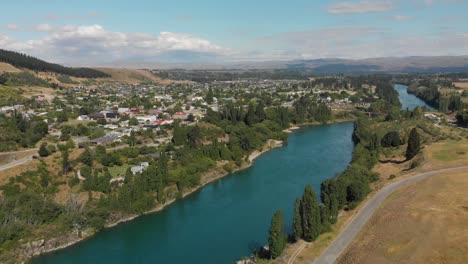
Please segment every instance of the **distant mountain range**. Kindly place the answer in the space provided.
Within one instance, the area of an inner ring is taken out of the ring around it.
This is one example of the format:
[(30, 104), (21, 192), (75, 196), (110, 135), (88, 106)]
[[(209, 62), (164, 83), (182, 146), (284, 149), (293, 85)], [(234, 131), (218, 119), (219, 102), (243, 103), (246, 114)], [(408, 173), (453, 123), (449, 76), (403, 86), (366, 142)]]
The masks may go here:
[(105, 66), (116, 67), (144, 68), (151, 69), (180, 69), (205, 70), (209, 69), (213, 70), (250, 69), (264, 70), (285, 69), (305, 71), (309, 71), (317, 73), (362, 73), (379, 72), (426, 73), (468, 72), (468, 56), (414, 56), (412, 57), (390, 57), (363, 59), (358, 60), (342, 59), (325, 59), (303, 60), (281, 61), (243, 62), (231, 62), (216, 64), (167, 64), (147, 62), (120, 62)]

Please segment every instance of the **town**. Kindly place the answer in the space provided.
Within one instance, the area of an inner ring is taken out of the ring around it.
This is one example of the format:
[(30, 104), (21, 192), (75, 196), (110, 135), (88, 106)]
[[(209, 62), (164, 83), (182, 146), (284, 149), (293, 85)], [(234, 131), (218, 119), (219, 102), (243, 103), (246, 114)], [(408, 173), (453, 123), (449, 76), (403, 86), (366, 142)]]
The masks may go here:
[[(0, 242), (14, 249), (2, 251), (2, 257), (18, 256), (22, 259), (49, 252), (91, 236), (103, 229), (146, 213), (160, 210), (206, 185), (227, 175), (250, 167), (255, 159), (269, 150), (288, 144), (288, 134), (301, 127), (354, 122), (353, 140), (356, 144), (351, 165), (335, 179), (345, 194), (338, 207), (352, 211), (379, 183), (396, 178), (385, 171), (376, 172), (372, 169), (386, 163), (379, 160), (379, 154), (390, 159), (401, 156), (401, 149), (414, 136), (427, 142), (460, 137), (456, 132), (440, 132), (459, 129), (463, 135), (468, 119), (466, 109), (468, 90), (463, 76), (444, 74), (433, 75), (419, 74), (317, 74), (280, 71), (231, 76), (230, 80), (216, 80), (220, 73), (182, 71), (177, 76), (177, 80), (165, 79), (172, 71), (127, 70), (127, 80), (112, 76), (115, 70), (91, 73), (105, 77), (94, 78), (66, 76), (59, 73), (11, 72), (5, 71), (0, 77), (2, 96), (0, 103), (0, 165), (2, 190), (6, 197), (5, 210), (24, 198), (23, 206), (16, 207), (18, 220), (32, 213), (32, 220), (8, 222), (0, 236)], [(407, 159), (404, 170), (411, 171), (421, 167), (421, 147), (417, 148)], [(399, 92), (418, 98), (425, 105), (406, 108), (400, 103)], [(310, 241), (316, 238), (299, 232), (294, 239)], [(261, 261), (261, 251), (249, 260)], [(279, 254), (266, 247), (267, 256)], [(331, 222), (325, 221), (328, 226), (338, 221), (336, 214)], [(198, 81), (202, 76), (212, 76), (209, 80)], [(32, 207), (43, 208), (36, 212), (30, 212)], [(43, 237), (44, 232), (57, 235)], [(393, 161), (398, 164), (406, 161)]]

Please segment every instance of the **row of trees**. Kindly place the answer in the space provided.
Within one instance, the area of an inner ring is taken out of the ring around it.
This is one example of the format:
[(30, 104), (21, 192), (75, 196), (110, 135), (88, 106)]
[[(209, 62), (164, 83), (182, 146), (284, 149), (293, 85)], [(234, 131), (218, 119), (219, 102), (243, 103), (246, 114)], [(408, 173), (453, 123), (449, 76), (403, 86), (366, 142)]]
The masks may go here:
[[(295, 200), (293, 219), (293, 238), (296, 240), (303, 239), (308, 242), (313, 241), (322, 233), (329, 231), (331, 225), (337, 222), (339, 210), (344, 208), (347, 209), (353, 209), (365, 198), (370, 191), (369, 183), (378, 180), (379, 176), (371, 171), (372, 167), (377, 163), (381, 146), (399, 146), (402, 142), (398, 131), (390, 131), (381, 139), (372, 131), (369, 120), (363, 120), (361, 119), (356, 122), (353, 134), (353, 138), (356, 144), (352, 162), (344, 172), (331, 179), (328, 179), (322, 182), (320, 188), (320, 201), (318, 201), (315, 193), (310, 185), (307, 185), (301, 198)], [(286, 234), (278, 225), (284, 222), (281, 218), (281, 214), (275, 213), (272, 220), (270, 231), (269, 244), (271, 256), (275, 258), (280, 255), (285, 246), (284, 241)], [(406, 158), (410, 160), (419, 153), (421, 146), (421, 142), (420, 135), (415, 127), (410, 132), (406, 154)], [(278, 230), (284, 232), (278, 235)]]
[(55, 73), (64, 74), (76, 77), (93, 78), (110, 77), (109, 75), (103, 72), (94, 69), (88, 68), (75, 68), (65, 67), (58, 64), (49, 63), (31, 56), (26, 55), (21, 53), (0, 49), (0, 62), (4, 62), (12, 65), (16, 67), (29, 69), (35, 71), (53, 72)]
[(464, 109), (464, 104), (462, 99), (459, 94), (453, 94), (449, 96), (444, 96), (439, 90), (439, 86), (452, 88), (453, 84), (449, 81), (450, 82), (446, 83), (441, 80), (436, 81), (427, 79), (422, 79), (411, 84), (408, 88), (408, 92), (413, 94), (420, 98), (430, 105), (438, 108), (438, 110), (444, 113), (456, 112)]
[(294, 121), (299, 124), (301, 123), (315, 121), (322, 123), (326, 123), (326, 122), (331, 120), (332, 116), (331, 109), (326, 105), (322, 103), (317, 103), (313, 101), (308, 97), (303, 96), (298, 100), (294, 104)]

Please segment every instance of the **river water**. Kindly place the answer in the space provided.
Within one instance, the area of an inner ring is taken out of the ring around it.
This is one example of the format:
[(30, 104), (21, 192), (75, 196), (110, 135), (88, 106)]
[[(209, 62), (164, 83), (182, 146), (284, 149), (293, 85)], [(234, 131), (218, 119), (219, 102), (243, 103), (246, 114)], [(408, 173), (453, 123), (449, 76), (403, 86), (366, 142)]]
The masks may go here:
[(429, 110), (434, 110), (434, 108), (429, 105), (421, 99), (412, 94), (409, 94), (407, 91), (408, 86), (397, 84), (393, 86), (397, 91), (399, 94), (399, 98), (402, 105), (401, 109), (405, 110), (407, 109), (412, 110), (417, 107), (419, 106), (421, 107), (425, 107)]
[(351, 160), (353, 145), (351, 138), (353, 123), (337, 124), (305, 127), (289, 135), (287, 146), (271, 150), (257, 159), (252, 167), (228, 176), (205, 187), (184, 199), (178, 201), (162, 211), (140, 217), (134, 220), (103, 231), (94, 236), (71, 247), (32, 259), (33, 263), (59, 264), (64, 263), (163, 263), (180, 264), (195, 263), (214, 264), (233, 263), (242, 256), (250, 255), (253, 248), (267, 243), (269, 226), (273, 213), (280, 208), (285, 215), (287, 226), (291, 229), (294, 200), (301, 195), (306, 184), (311, 184), (318, 195), (321, 182), (343, 171)]
[[(275, 210), (281, 209), (285, 216), (287, 225), (290, 229), (295, 198), (301, 195), (306, 184), (311, 184), (318, 195), (321, 182), (343, 171), (351, 160), (353, 145), (351, 138), (353, 127), (352, 123), (336, 124), (304, 127), (290, 135), (286, 146), (272, 150), (258, 158), (253, 166), (243, 171), (232, 174), (203, 188), (182, 200), (176, 202), (162, 211), (140, 217), (134, 220), (103, 231), (94, 236), (71, 247), (35, 258), (31, 261), (36, 264), (87, 263), (164, 263), (180, 264), (195, 263), (214, 264), (233, 263), (241, 257), (249, 255), (253, 248), (267, 243), (269, 223)], [(418, 106), (424, 106), (433, 109), (422, 100), (407, 92), (407, 85), (394, 85), (398, 92), (403, 109), (413, 109)]]

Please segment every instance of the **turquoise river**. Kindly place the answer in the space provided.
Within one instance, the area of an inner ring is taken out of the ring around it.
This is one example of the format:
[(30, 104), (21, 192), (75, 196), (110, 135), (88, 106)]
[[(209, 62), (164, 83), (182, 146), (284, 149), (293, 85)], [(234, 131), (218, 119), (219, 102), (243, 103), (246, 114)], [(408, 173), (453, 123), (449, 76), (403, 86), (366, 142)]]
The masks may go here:
[[(338, 124), (304, 127), (289, 136), (287, 145), (270, 151), (258, 158), (250, 168), (227, 176), (174, 203), (160, 212), (142, 216), (136, 219), (105, 230), (90, 238), (65, 249), (34, 258), (31, 262), (36, 264), (89, 263), (161, 263), (182, 264), (193, 263), (216, 264), (233, 263), (242, 256), (248, 256), (254, 247), (266, 244), (271, 217), (275, 210), (281, 209), (285, 215), (287, 226), (291, 227), (294, 200), (301, 195), (306, 184), (311, 184), (318, 194), (321, 182), (343, 171), (351, 160), (353, 145), (351, 138), (353, 123)], [(403, 109), (412, 109), (417, 106), (428, 106), (421, 100), (405, 91), (408, 87), (396, 84), (395, 88), (399, 93)]]
[(304, 127), (290, 134), (287, 145), (270, 151), (258, 158), (250, 168), (227, 176), (172, 204), (162, 211), (140, 217), (136, 219), (105, 230), (90, 238), (65, 249), (34, 258), (31, 263), (57, 264), (66, 263), (164, 263), (180, 264), (195, 263), (214, 264), (233, 263), (242, 256), (248, 256), (253, 248), (267, 243), (268, 229), (274, 210), (281, 209), (285, 215), (287, 225), (291, 226), (294, 200), (301, 195), (306, 184), (311, 184), (318, 193), (322, 181), (343, 171), (350, 161), (353, 149), (351, 137), (353, 126), (352, 122), (339, 124)]

